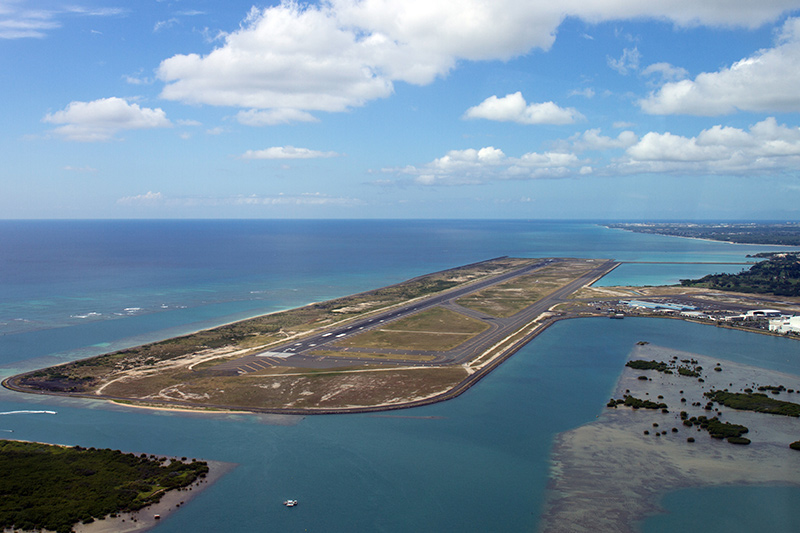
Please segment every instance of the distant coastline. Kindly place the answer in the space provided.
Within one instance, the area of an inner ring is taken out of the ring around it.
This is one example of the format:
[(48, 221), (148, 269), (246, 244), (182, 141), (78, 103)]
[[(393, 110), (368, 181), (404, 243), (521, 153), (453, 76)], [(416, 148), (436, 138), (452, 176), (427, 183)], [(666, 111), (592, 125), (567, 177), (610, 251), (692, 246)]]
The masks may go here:
[(645, 222), (629, 222), (625, 223), (607, 223), (599, 225), (611, 229), (619, 229), (636, 233), (653, 234), (735, 244), (800, 247), (800, 223), (791, 222), (785, 223), (703, 223), (685, 222), (667, 223)]

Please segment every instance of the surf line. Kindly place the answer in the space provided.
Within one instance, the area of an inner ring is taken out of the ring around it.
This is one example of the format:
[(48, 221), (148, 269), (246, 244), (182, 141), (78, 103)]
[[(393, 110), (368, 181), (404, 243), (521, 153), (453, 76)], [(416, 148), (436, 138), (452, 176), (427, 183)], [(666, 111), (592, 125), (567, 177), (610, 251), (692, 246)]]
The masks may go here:
[(56, 411), (40, 410), (19, 410), (17, 411), (0, 412), (0, 415), (23, 414), (49, 414), (56, 415), (57, 413)]

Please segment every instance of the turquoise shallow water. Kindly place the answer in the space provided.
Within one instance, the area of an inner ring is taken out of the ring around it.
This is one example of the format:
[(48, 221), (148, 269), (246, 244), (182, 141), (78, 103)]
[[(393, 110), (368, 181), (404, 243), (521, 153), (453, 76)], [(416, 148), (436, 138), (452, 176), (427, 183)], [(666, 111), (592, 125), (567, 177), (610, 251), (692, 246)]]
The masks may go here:
[[(559, 322), (460, 398), (428, 407), (385, 414), (311, 417), (264, 417), (248, 415), (192, 415), (134, 410), (91, 401), (41, 397), (0, 391), (0, 412), (53, 409), (58, 415), (25, 413), (0, 416), (0, 436), (228, 461), (240, 466), (157, 527), (157, 531), (535, 531), (546, 488), (549, 452), (554, 434), (593, 420), (603, 408), (630, 349), (638, 340), (800, 374), (800, 347), (791, 341), (667, 320), (623, 320), (587, 319)], [(606, 230), (591, 224), (503, 222), (259, 223), (120, 223), (109, 227), (99, 223), (0, 223), (0, 245), (19, 244), (23, 249), (4, 247), (0, 293), (6, 326), (0, 339), (0, 374), (5, 375), (46, 362), (69, 360), (243, 316), (372, 288), (430, 271), (500, 255), (659, 258), (663, 260), (704, 257), (714, 261), (742, 260), (730, 246)], [(791, 524), (800, 516), (798, 490), (788, 490)], [(695, 530), (692, 525), (647, 525), (648, 531)], [(76, 314), (75, 305), (101, 314), (92, 318), (63, 318)], [(702, 491), (718, 509), (725, 509), (727, 498)], [(288, 497), (300, 499), (299, 507), (289, 510), (279, 503)], [(139, 308), (117, 316), (114, 309)]]

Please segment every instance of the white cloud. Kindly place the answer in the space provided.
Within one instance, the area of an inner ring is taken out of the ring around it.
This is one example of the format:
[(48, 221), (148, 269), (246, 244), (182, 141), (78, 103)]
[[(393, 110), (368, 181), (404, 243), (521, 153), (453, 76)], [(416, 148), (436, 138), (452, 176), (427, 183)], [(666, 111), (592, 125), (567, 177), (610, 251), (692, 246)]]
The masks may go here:
[(141, 108), (137, 103), (130, 104), (124, 99), (112, 97), (88, 102), (73, 101), (63, 110), (48, 114), (43, 118), (43, 122), (59, 124), (53, 131), (57, 134), (69, 140), (90, 142), (110, 140), (118, 132), (123, 130), (146, 129), (172, 126), (162, 109)]
[(156, 205), (162, 203), (165, 199), (164, 195), (160, 192), (155, 193), (151, 191), (146, 192), (148, 193), (133, 196), (129, 196), (118, 199), (116, 203), (123, 205)]
[(391, 82), (377, 72), (367, 59), (372, 53), (376, 43), (357, 38), (354, 32), (339, 28), (328, 9), (313, 7), (302, 8), (296, 4), (287, 4), (261, 10), (253, 9), (240, 30), (225, 36), (225, 45), (202, 57), (195, 54), (174, 56), (162, 62), (158, 70), (159, 77), (167, 83), (162, 93), (163, 98), (188, 102), (262, 109), (278, 109), (342, 111), (370, 100), (389, 96), (392, 91)]
[(251, 126), (261, 126), (268, 125), (287, 124), (293, 122), (318, 122), (318, 119), (309, 113), (296, 109), (278, 109), (262, 110), (251, 109), (251, 110), (238, 112), (235, 119), (241, 124)]
[(66, 15), (88, 16), (101, 17), (116, 16), (124, 14), (126, 10), (119, 8), (108, 8), (90, 9), (77, 6), (73, 6), (62, 9), (44, 9), (40, 8), (28, 9), (24, 1), (14, 0), (0, 0), (0, 39), (40, 38), (44, 38), (49, 30), (53, 30), (62, 27), (62, 18)]
[(92, 167), (87, 166), (81, 167), (75, 167), (71, 166), (67, 165), (69, 166), (64, 166), (63, 169), (64, 170), (72, 172), (87, 173), (92, 173), (97, 172), (97, 169)]
[(636, 47), (629, 49), (624, 49), (622, 55), (618, 60), (607, 56), (607, 63), (612, 69), (623, 75), (627, 75), (629, 70), (634, 71), (638, 70), (641, 57), (640, 53)]
[(585, 88), (580, 90), (577, 89), (570, 92), (568, 96), (582, 96), (588, 99), (594, 98), (595, 94), (594, 89), (590, 88)]
[[(575, 17), (591, 22), (648, 18), (671, 21), (684, 27), (703, 24), (756, 27), (796, 6), (796, 0), (774, 0), (760, 3), (724, 0), (653, 2), (649, 0), (566, 0), (556, 3), (509, 0), (463, 0), (459, 2), (440, 0), (324, 0), (319, 4), (301, 4), (286, 0), (279, 5), (261, 9), (253, 8), (237, 30), (219, 35), (222, 44), (207, 54), (179, 54), (162, 61), (157, 73), (165, 83), (163, 98), (191, 103), (230, 106), (254, 110), (343, 111), (392, 94), (395, 81), (423, 85), (449, 73), (460, 60), (507, 60), (536, 48), (548, 50), (564, 17)], [(611, 64), (620, 69), (638, 68), (637, 50), (632, 48)], [(295, 115), (307, 120), (309, 115)]]
[(385, 169), (386, 172), (394, 172), (399, 174), (413, 176), (413, 181), (420, 185), (473, 185), (495, 180), (510, 179), (530, 179), (564, 177), (576, 174), (586, 162), (579, 159), (575, 154), (564, 152), (530, 152), (518, 157), (508, 157), (499, 149), (490, 146), (479, 149), (453, 150), (441, 157), (420, 167), (410, 166), (397, 169)]
[(270, 196), (256, 195), (238, 195), (223, 197), (199, 196), (184, 196), (168, 197), (159, 192), (157, 193), (150, 192), (143, 194), (121, 198), (116, 201), (119, 205), (133, 206), (195, 207), (256, 206), (336, 206), (347, 207), (362, 204), (360, 200), (355, 198), (330, 196), (322, 193), (280, 194)]
[(790, 172), (795, 173), (800, 166), (800, 128), (779, 125), (775, 119), (771, 117), (752, 125), (748, 131), (720, 125), (701, 131), (696, 137), (684, 137), (667, 132), (663, 133), (650, 132), (626, 150), (625, 156), (615, 163), (614, 168), (626, 172), (642, 172), (704, 174), (748, 174), (755, 171)]
[(147, 85), (152, 84), (154, 80), (152, 78), (146, 77), (128, 75), (124, 75), (123, 78), (127, 83), (134, 85)]
[(241, 156), (244, 159), (301, 159), (324, 158), (336, 157), (340, 155), (333, 151), (325, 152), (313, 150), (305, 148), (296, 148), (292, 146), (285, 146), (281, 147), (272, 147), (261, 150), (249, 150)]
[(659, 76), (661, 83), (666, 82), (672, 82), (684, 79), (689, 75), (688, 71), (681, 67), (677, 67), (665, 62), (658, 62), (650, 65), (641, 71), (643, 76), (651, 76), (655, 75)]
[(576, 135), (571, 138), (574, 149), (579, 151), (592, 150), (604, 150), (624, 148), (628, 148), (637, 142), (638, 138), (634, 132), (627, 130), (622, 132), (615, 138), (601, 135), (600, 129), (591, 129)]
[[(616, 137), (603, 136), (599, 129), (591, 129), (554, 144), (558, 149), (541, 152), (531, 152), (512, 158), (499, 149), (491, 146), (479, 149), (454, 150), (424, 165), (384, 169), (388, 172), (409, 178), (399, 180), (397, 184), (412, 182), (421, 185), (476, 185), (498, 180), (558, 178), (575, 178), (593, 175), (603, 176), (653, 174), (692, 176), (711, 175), (742, 176), (761, 176), (780, 173), (797, 176), (800, 168), (800, 128), (787, 126), (770, 117), (745, 129), (719, 125), (701, 131), (693, 138), (666, 132), (649, 132), (640, 138), (632, 131), (623, 131)], [(592, 150), (592, 159), (582, 158), (578, 153)]]
[(168, 29), (179, 23), (178, 19), (173, 17), (167, 20), (157, 21), (154, 26), (153, 30), (154, 34), (163, 30)]
[(775, 47), (762, 50), (719, 71), (699, 74), (694, 80), (684, 80), (668, 83), (639, 102), (643, 111), (652, 114), (685, 114), (707, 116), (727, 114), (737, 111), (758, 111), (800, 112), (800, 93), (797, 89), (800, 84), (800, 18), (787, 19)]
[(464, 118), (471, 119), (479, 118), (496, 121), (515, 122), (522, 124), (571, 124), (584, 117), (575, 108), (562, 108), (552, 102), (537, 103), (527, 104), (520, 91), (501, 98), (491, 96), (478, 105), (470, 108), (464, 113)]

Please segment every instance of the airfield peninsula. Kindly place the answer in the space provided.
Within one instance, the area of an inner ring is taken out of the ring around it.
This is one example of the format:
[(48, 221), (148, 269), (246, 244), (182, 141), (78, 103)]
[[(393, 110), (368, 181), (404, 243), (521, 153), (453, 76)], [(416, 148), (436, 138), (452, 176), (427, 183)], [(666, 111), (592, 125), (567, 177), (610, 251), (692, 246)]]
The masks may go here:
[[(740, 317), (758, 318), (758, 309), (770, 305), (772, 313), (800, 314), (799, 303), (767, 295), (743, 294), (693, 285), (658, 287), (593, 287), (593, 283), (617, 267), (618, 262), (602, 259), (546, 258), (529, 259), (502, 257), (430, 274), (375, 290), (229, 324), (212, 329), (10, 377), (2, 385), (15, 391), (105, 399), (141, 407), (263, 412), (286, 414), (327, 414), (378, 411), (420, 406), (453, 398), (469, 388), (554, 322), (565, 318), (644, 316), (669, 317), (766, 332), (766, 320), (734, 320)], [(773, 258), (753, 266), (750, 273), (759, 271), (785, 259)], [(742, 273), (731, 287), (741, 287), (748, 274)], [(795, 278), (786, 282), (795, 287)]]
[(502, 257), (415, 278), (397, 285), (222, 326), (213, 329), (11, 377), (3, 385), (17, 391), (98, 398), (149, 406), (300, 414), (353, 412), (395, 409), (440, 401), (459, 395), (561, 315), (551, 310), (579, 289), (589, 285), (617, 266), (613, 261), (559, 258), (525, 259)]

